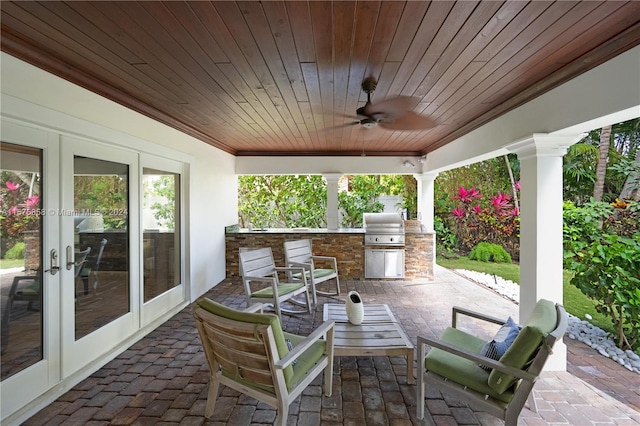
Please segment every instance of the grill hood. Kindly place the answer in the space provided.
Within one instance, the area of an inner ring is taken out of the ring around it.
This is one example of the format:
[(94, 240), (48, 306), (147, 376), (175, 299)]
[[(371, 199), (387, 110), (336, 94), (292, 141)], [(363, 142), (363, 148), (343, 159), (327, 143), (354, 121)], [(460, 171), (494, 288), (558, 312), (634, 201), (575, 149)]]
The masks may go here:
[(365, 233), (387, 233), (404, 234), (404, 222), (402, 216), (398, 213), (363, 213), (363, 224)]

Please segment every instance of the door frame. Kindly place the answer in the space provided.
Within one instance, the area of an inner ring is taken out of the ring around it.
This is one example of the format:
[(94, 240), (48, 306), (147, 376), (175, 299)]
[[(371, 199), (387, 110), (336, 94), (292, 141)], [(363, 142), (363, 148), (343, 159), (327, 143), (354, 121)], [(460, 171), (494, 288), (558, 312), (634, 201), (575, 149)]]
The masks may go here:
[[(61, 139), (68, 138), (129, 152), (138, 157), (144, 154), (161, 159), (172, 159), (182, 165), (181, 180), (182, 198), (180, 207), (183, 220), (181, 224), (181, 253), (183, 285), (173, 292), (160, 304), (150, 303), (142, 316), (140, 290), (141, 282), (136, 287), (137, 296), (131, 299), (132, 309), (136, 314), (130, 317), (136, 327), (133, 332), (112, 342), (106, 347), (100, 342), (103, 349), (97, 357), (75, 365), (69, 365), (63, 376), (61, 320), (62, 293), (59, 286), (60, 274), (53, 276), (57, 284), (47, 284), (47, 312), (58, 319), (56, 325), (49, 321), (44, 332), (43, 354), (47, 362), (41, 362), (26, 371), (0, 382), (0, 421), (15, 424), (21, 423), (42, 408), (51, 403), (75, 385), (102, 367), (130, 346), (185, 308), (190, 300), (188, 237), (187, 233), (189, 218), (185, 213), (188, 200), (190, 163), (194, 160), (189, 155), (116, 131), (27, 102), (3, 95), (3, 105), (23, 112), (24, 118), (19, 118), (2, 113), (0, 117), (3, 141), (46, 149), (43, 160), (43, 174), (53, 172), (59, 176), (61, 164), (60, 155)], [(58, 212), (63, 208), (60, 202), (62, 195), (58, 187), (60, 180), (48, 179), (45, 183), (50, 200), (43, 200), (43, 206)], [(63, 248), (59, 222), (54, 226), (48, 226), (50, 232), (43, 236), (43, 247), (55, 246)], [(139, 230), (130, 234), (132, 252), (141, 253), (139, 217), (131, 220)], [(132, 185), (138, 189), (140, 168), (136, 168), (138, 175)], [(60, 263), (65, 262), (64, 253), (59, 253)], [(130, 279), (135, 281), (139, 278), (130, 273)], [(46, 275), (45, 280), (51, 281), (51, 274)], [(139, 214), (140, 210), (137, 204), (135, 214)]]
[[(32, 398), (34, 394), (44, 393), (59, 383), (62, 376), (60, 361), (60, 340), (52, 337), (58, 335), (60, 327), (60, 293), (61, 273), (54, 275), (44, 271), (41, 285), (42, 339), (42, 360), (0, 382), (0, 412), (9, 412)], [(52, 266), (48, 254), (51, 248), (60, 246), (60, 237), (56, 214), (60, 208), (59, 202), (60, 198), (58, 174), (59, 160), (59, 135), (23, 125), (4, 119), (2, 119), (2, 142), (42, 149), (41, 191), (42, 199), (42, 211), (53, 214), (44, 214), (42, 223), (41, 254), (42, 269), (47, 270)]]
[[(60, 163), (61, 175), (61, 202), (63, 211), (74, 212), (74, 157), (79, 156), (120, 163), (128, 165), (128, 193), (129, 203), (127, 236), (129, 247), (128, 271), (129, 305), (129, 312), (76, 341), (75, 337), (75, 291), (73, 271), (63, 268), (62, 304), (61, 309), (62, 319), (60, 333), (62, 340), (62, 374), (64, 378), (90, 364), (104, 353), (104, 342), (118, 342), (125, 336), (130, 336), (139, 328), (140, 292), (139, 286), (135, 285), (140, 263), (139, 252), (139, 222), (138, 218), (139, 206), (139, 196), (138, 153), (94, 142), (89, 140), (63, 135), (61, 141)], [(67, 261), (65, 253), (67, 246), (74, 247), (74, 224), (72, 215), (61, 215), (61, 256), (65, 265)]]

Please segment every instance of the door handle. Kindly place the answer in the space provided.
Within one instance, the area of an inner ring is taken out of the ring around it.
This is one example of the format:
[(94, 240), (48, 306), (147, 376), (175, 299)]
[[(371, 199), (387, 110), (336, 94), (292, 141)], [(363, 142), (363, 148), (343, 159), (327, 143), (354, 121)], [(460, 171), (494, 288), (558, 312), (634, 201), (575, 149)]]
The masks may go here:
[(58, 254), (56, 249), (51, 249), (50, 254), (50, 259), (51, 267), (43, 272), (50, 272), (52, 276), (53, 275), (56, 275), (60, 268), (58, 265)]
[(73, 249), (69, 244), (66, 248), (66, 260), (67, 258), (66, 268), (67, 270), (71, 270), (75, 265), (75, 263), (73, 257)]

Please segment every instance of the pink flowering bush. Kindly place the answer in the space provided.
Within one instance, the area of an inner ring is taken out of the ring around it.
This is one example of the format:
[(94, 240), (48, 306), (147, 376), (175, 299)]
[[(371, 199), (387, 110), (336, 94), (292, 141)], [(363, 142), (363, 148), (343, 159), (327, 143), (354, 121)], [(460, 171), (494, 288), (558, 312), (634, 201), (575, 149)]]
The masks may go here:
[[(452, 227), (455, 231), (461, 251), (467, 253), (480, 242), (487, 242), (501, 245), (515, 259), (519, 259), (519, 211), (514, 205), (511, 196), (500, 192), (489, 199), (488, 203), (483, 200), (484, 196), (474, 187), (467, 189), (461, 186), (453, 199), (456, 205), (451, 211)], [(519, 190), (519, 182), (516, 186)]]
[(22, 184), (13, 179), (7, 180), (0, 185), (0, 236), (5, 242), (7, 248), (11, 247), (16, 243), (23, 240), (23, 232), (38, 229), (39, 219), (40, 199), (39, 195), (30, 195), (28, 185)]

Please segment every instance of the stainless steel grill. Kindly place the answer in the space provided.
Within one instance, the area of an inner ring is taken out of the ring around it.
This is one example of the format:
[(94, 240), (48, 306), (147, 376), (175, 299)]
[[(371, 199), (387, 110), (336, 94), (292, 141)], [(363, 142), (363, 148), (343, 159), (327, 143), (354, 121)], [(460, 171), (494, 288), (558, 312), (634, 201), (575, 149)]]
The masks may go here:
[(363, 224), (365, 232), (365, 245), (392, 246), (400, 247), (405, 245), (405, 236), (404, 221), (399, 213), (364, 213), (363, 218)]
[(363, 217), (363, 223), (365, 231), (364, 241), (365, 247), (365, 278), (404, 278), (404, 255), (405, 235), (404, 222), (400, 214), (394, 213), (365, 213)]

